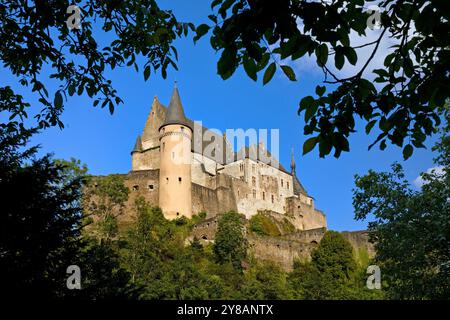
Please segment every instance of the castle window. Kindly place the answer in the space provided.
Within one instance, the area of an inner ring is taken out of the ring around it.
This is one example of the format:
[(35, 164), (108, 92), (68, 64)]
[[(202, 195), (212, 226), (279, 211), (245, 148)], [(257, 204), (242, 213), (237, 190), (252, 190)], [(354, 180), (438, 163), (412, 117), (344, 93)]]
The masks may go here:
[(175, 214), (178, 216), (181, 214), (178, 212)]
[(169, 181), (169, 179), (170, 178), (166, 177), (166, 183), (170, 182)]
[(180, 177), (178, 177), (178, 181), (181, 183), (182, 182), (182, 178)]
[(274, 203), (274, 195), (271, 195), (271, 202)]
[(151, 190), (155, 189), (154, 188), (154, 185), (148, 185), (148, 189)]
[(256, 178), (254, 177), (252, 177), (252, 185), (255, 186), (256, 186)]
[(284, 185), (284, 182), (282, 178), (281, 180), (281, 187), (285, 186)]
[(133, 191), (138, 191), (139, 190), (139, 186), (138, 185), (134, 185), (133, 187)]
[(289, 182), (287, 182), (287, 189), (289, 189)]
[(182, 127), (181, 128), (181, 132), (184, 132), (184, 129), (186, 128)]
[(262, 197), (264, 201), (265, 199), (265, 192), (262, 192)]
[(252, 194), (253, 192), (253, 198), (256, 198), (256, 190), (253, 190)]
[(238, 195), (239, 197), (240, 195), (240, 191), (239, 189), (237, 193)]
[(162, 149), (162, 151), (165, 151), (165, 142), (163, 142)]

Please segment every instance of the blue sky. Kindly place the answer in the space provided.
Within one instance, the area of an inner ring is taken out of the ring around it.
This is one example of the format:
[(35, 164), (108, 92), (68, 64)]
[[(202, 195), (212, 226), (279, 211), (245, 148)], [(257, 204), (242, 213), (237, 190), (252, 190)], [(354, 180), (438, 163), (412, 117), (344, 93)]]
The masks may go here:
[[(302, 144), (308, 137), (303, 136), (303, 118), (297, 115), (298, 103), (303, 96), (314, 95), (315, 86), (323, 80), (322, 72), (307, 60), (296, 65), (298, 82), (290, 82), (285, 76), (278, 72), (269, 84), (264, 87), (260, 81), (255, 83), (240, 69), (228, 81), (223, 81), (216, 73), (217, 55), (210, 46), (207, 36), (194, 45), (190, 37), (175, 42), (179, 53), (178, 71), (170, 70), (166, 80), (153, 74), (148, 81), (144, 81), (142, 73), (137, 74), (133, 68), (123, 68), (110, 73), (113, 84), (124, 102), (111, 116), (107, 109), (93, 108), (90, 99), (86, 96), (70, 98), (66, 103), (66, 109), (62, 117), (66, 129), (51, 128), (36, 136), (32, 142), (42, 144), (41, 153), (53, 152), (57, 158), (78, 158), (87, 164), (92, 174), (126, 173), (131, 169), (130, 153), (137, 135), (141, 133), (154, 95), (164, 104), (168, 104), (173, 87), (173, 81), (177, 80), (186, 115), (193, 120), (201, 120), (205, 126), (222, 130), (229, 128), (280, 129), (280, 161), (289, 168), (291, 147), (296, 149), (297, 174), (310, 195), (316, 199), (316, 206), (325, 212), (330, 230), (358, 230), (366, 228), (367, 222), (353, 221), (352, 192), (354, 185), (354, 174), (365, 174), (370, 168), (379, 171), (388, 170), (391, 163), (398, 161), (405, 167), (407, 177), (411, 182), (422, 172), (433, 166), (431, 147), (436, 138), (428, 140), (428, 150), (415, 150), (413, 157), (407, 161), (402, 160), (401, 149), (389, 145), (384, 152), (378, 150), (366, 151), (376, 135), (366, 136), (360, 122), (359, 131), (350, 138), (351, 152), (342, 154), (338, 160), (331, 156), (324, 159), (319, 158), (317, 150), (301, 157)], [(210, 1), (177, 1), (160, 1), (162, 8), (171, 7), (179, 20), (191, 21), (197, 24), (205, 22), (210, 10)], [(3, 70), (0, 74), (1, 85), (10, 85), (23, 94), (28, 101), (34, 102), (38, 99), (19, 87), (16, 80)]]

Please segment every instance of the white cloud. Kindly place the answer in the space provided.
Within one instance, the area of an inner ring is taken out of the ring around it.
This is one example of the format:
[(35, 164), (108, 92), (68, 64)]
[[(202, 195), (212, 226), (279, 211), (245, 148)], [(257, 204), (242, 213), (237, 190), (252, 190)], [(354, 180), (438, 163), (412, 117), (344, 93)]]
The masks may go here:
[[(357, 62), (355, 66), (351, 65), (346, 59), (344, 66), (341, 70), (336, 69), (334, 65), (334, 55), (330, 55), (328, 60), (327, 67), (339, 78), (348, 78), (360, 71), (367, 61), (375, 48), (376, 44), (375, 44), (355, 49), (358, 57)], [(370, 80), (376, 79), (376, 75), (372, 73), (372, 69), (384, 68), (384, 60), (387, 55), (394, 51), (393, 45), (398, 44), (400, 40), (391, 38), (388, 30), (382, 38), (375, 54), (366, 68), (364, 73), (364, 77)], [(323, 74), (322, 69), (316, 65), (316, 57), (305, 55), (305, 56), (295, 61), (286, 60), (298, 73)], [(368, 27), (365, 35), (360, 35), (356, 32), (352, 31), (349, 36), (350, 44), (351, 47), (357, 47), (376, 41), (380, 36), (382, 32), (382, 29), (374, 29), (372, 30)], [(302, 20), (298, 18), (297, 25), (302, 34), (304, 28)], [(414, 32), (414, 26), (411, 26), (410, 33)], [(374, 1), (373, 5), (377, 5), (379, 1)], [(329, 47), (329, 51), (331, 51), (332, 47)]]
[[(427, 169), (426, 173), (430, 174), (433, 173), (438, 174), (436, 175), (442, 176), (445, 174), (444, 171), (444, 167), (442, 166), (437, 166), (435, 167), (434, 167)], [(420, 188), (425, 184), (428, 182), (424, 181), (421, 175), (419, 175), (413, 182), (413, 183), (416, 187)]]

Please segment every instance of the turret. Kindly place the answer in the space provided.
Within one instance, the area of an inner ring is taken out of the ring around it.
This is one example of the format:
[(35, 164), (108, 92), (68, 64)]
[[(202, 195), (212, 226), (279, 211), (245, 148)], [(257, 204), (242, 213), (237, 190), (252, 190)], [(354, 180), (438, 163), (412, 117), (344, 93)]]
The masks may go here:
[(294, 150), (292, 147), (291, 158), (291, 165), (290, 163), (291, 169), (291, 173), (294, 177), (295, 175), (296, 165), (295, 161)]
[(133, 150), (131, 151), (132, 163), (132, 170), (137, 170), (137, 169), (139, 165), (142, 150), (142, 144), (141, 137), (142, 136), (138, 135)]
[(191, 175), (191, 146), (193, 129), (185, 116), (177, 87), (175, 86), (165, 119), (159, 129), (160, 137), (160, 175), (159, 204), (164, 214), (167, 219), (172, 219), (183, 216), (190, 218), (192, 214)]

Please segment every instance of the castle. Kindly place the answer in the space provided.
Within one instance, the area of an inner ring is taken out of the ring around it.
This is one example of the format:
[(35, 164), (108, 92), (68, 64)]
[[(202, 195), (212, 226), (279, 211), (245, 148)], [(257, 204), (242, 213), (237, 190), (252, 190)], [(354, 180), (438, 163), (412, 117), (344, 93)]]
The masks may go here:
[(209, 217), (232, 210), (242, 213), (248, 218), (261, 211), (288, 218), (298, 230), (308, 230), (326, 227), (326, 218), (323, 212), (315, 208), (314, 200), (305, 190), (296, 175), (296, 166), (293, 154), (290, 166), (291, 170), (287, 171), (271, 154), (261, 142), (242, 147), (239, 151), (235, 152), (226, 136), (204, 127), (198, 123), (186, 118), (177, 87), (175, 87), (168, 107), (163, 106), (155, 96), (142, 135), (138, 136), (131, 153), (132, 169), (125, 177), (125, 182), (131, 191), (129, 205), (139, 196), (143, 196), (149, 203), (160, 206), (166, 218), (173, 219), (183, 216), (190, 217), (201, 212), (206, 212)]

